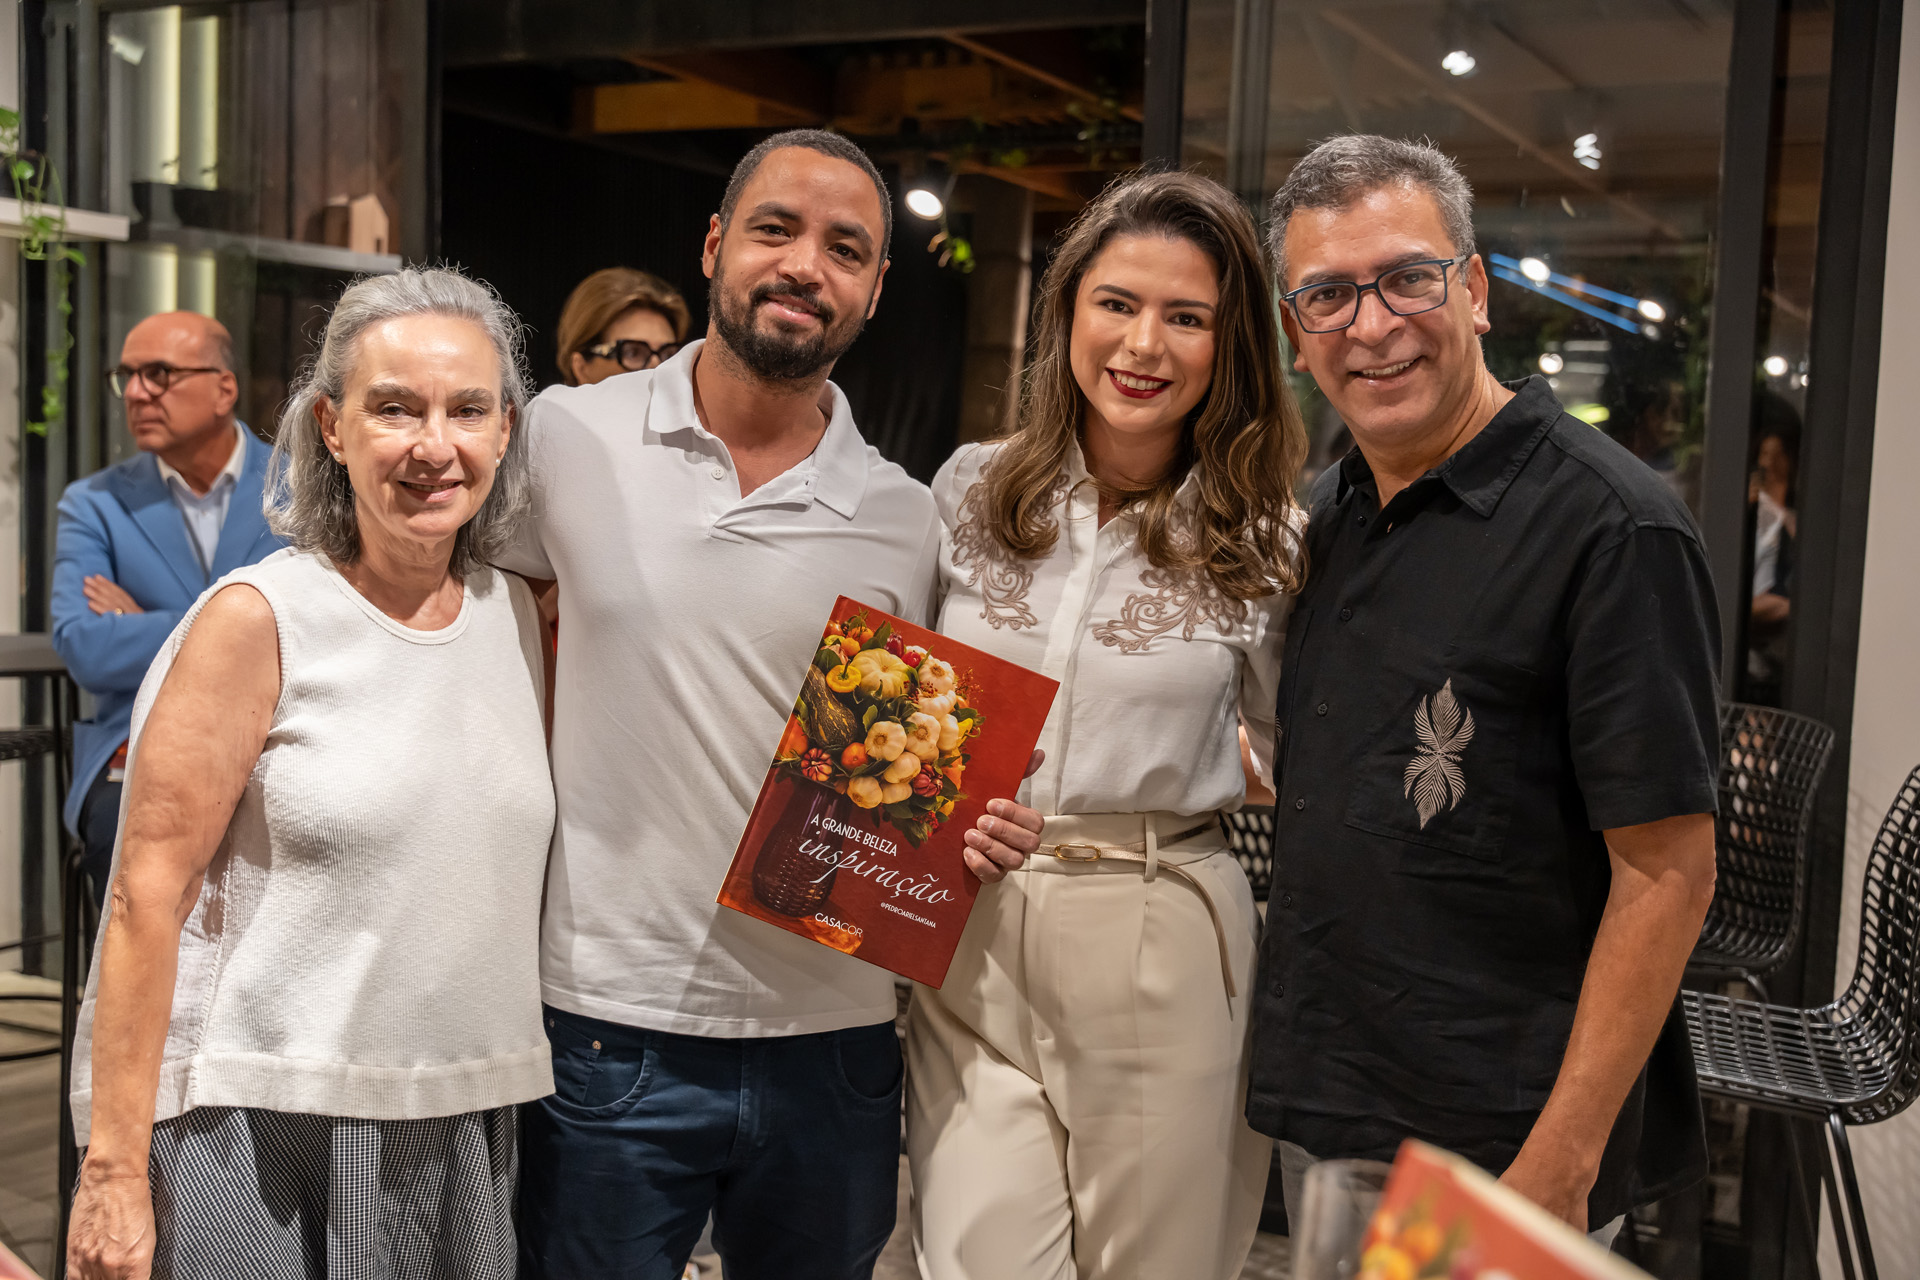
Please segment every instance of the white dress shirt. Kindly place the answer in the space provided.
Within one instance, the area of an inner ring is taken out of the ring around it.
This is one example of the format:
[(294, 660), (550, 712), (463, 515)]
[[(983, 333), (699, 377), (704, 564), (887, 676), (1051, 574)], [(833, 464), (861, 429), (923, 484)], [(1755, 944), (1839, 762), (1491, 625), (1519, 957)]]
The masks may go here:
[(695, 341), (657, 369), (619, 375), (593, 386), (550, 388), (533, 402), (526, 419), (535, 473), (535, 509), (503, 567), (560, 584), (552, 761), (558, 814), (546, 888), (542, 946), (543, 997), (558, 1008), (631, 1026), (712, 1037), (788, 1036), (891, 1021), (895, 1006), (890, 973), (715, 903), (718, 892), (835, 599), (841, 593), (919, 623), (929, 619), (940, 528), (929, 491), (865, 444), (838, 389), (829, 384), (832, 416), (813, 455), (744, 498), (728, 449), (698, 421), (691, 377), (704, 343)]
[[(1061, 685), (1039, 742), (1047, 759), (1022, 790), (1021, 801), (1047, 815), (1167, 810), (1184, 815), (1240, 807), (1246, 791), (1237, 730), (1244, 723), (1262, 777), (1269, 780), (1281, 639), (1293, 596), (1277, 594), (1243, 604), (1222, 596), (1206, 578), (1155, 569), (1136, 546), (1134, 513), (1124, 510), (1100, 527), (1097, 491), (1075, 446), (1052, 506), (1059, 534), (1051, 553), (1043, 559), (1016, 559), (999, 546), (966, 505), (967, 494), (1000, 444), (964, 445), (944, 466), (933, 484), (943, 526), (940, 632), (1055, 678)], [(1198, 482), (1190, 473), (1178, 493), (1181, 503), (1193, 501)]]
[(198, 556), (203, 574), (209, 576), (230, 501), (243, 467), (245, 455), (242, 427), (236, 422), (233, 451), (205, 494), (196, 494), (182, 473), (156, 454), (155, 459), (161, 476), (185, 521), (189, 538)]

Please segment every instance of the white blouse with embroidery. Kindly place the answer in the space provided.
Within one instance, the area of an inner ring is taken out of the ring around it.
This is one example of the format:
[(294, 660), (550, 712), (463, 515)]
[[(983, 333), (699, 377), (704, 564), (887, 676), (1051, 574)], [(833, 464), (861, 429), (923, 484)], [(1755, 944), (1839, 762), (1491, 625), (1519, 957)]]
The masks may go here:
[[(965, 445), (945, 464), (932, 485), (943, 522), (939, 632), (1056, 679), (1061, 686), (1039, 742), (1047, 757), (1018, 798), (1044, 814), (1168, 811), (1185, 814), (1240, 807), (1245, 787), (1237, 729), (1244, 723), (1261, 778), (1270, 781), (1281, 638), (1293, 596), (1278, 594), (1241, 604), (1221, 595), (1207, 579), (1154, 568), (1135, 547), (1135, 516), (1125, 511), (1099, 526), (1097, 491), (1077, 447), (1072, 449), (1052, 507), (1060, 533), (1050, 554), (1043, 559), (1017, 559), (1000, 546), (966, 504), (967, 494), (1000, 444)], [(1178, 496), (1189, 501), (1198, 483), (1190, 474)]]

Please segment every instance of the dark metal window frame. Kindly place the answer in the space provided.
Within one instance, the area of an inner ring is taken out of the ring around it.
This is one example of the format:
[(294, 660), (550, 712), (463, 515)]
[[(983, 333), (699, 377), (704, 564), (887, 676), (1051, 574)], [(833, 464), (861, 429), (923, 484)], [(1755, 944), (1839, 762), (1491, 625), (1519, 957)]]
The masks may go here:
[[(1834, 993), (1845, 856), (1845, 822), (1877, 392), (1901, 19), (1901, 0), (1846, 0), (1835, 5), (1815, 268), (1807, 402), (1800, 454), (1798, 542), (1791, 657), (1782, 701), (1786, 708), (1821, 720), (1836, 730), (1836, 749), (1817, 798), (1809, 847), (1807, 925), (1795, 956), (1775, 979), (1774, 998), (1787, 1003), (1820, 1003)], [(1785, 6), (1782, 0), (1740, 0), (1736, 13), (1723, 157), (1701, 521), (1716, 580), (1724, 641), (1723, 680), (1726, 696), (1735, 696), (1744, 667), (1752, 569), (1752, 531), (1747, 499), (1770, 157), (1777, 118)], [(1817, 1276), (1814, 1249), (1791, 1209), (1784, 1121), (1757, 1118), (1749, 1131), (1742, 1210), (1751, 1276)]]

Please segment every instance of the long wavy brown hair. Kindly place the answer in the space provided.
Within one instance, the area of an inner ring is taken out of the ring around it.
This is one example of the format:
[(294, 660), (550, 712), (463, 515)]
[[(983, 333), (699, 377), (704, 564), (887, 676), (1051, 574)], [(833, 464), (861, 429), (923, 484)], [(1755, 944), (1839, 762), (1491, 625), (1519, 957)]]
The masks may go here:
[[(1263, 248), (1248, 212), (1227, 189), (1204, 177), (1188, 172), (1139, 172), (1114, 181), (1071, 224), (1042, 285), (1034, 360), (1027, 370), (1018, 425), (967, 498), (968, 515), (983, 520), (997, 543), (1016, 558), (1041, 558), (1052, 552), (1059, 531), (1052, 510), (1070, 446), (1079, 438), (1088, 405), (1071, 371), (1070, 348), (1075, 302), (1084, 274), (1102, 250), (1117, 237), (1142, 235), (1187, 240), (1211, 259), (1220, 285), (1211, 386), (1188, 416), (1173, 463), (1157, 481), (1137, 489), (1106, 490), (1137, 512), (1137, 544), (1156, 568), (1205, 574), (1222, 595), (1239, 602), (1300, 588), (1306, 568), (1294, 485), (1308, 449), (1302, 418), (1283, 372), (1279, 335)], [(1175, 496), (1189, 471), (1197, 471), (1198, 500), (1190, 519), (1177, 514)]]

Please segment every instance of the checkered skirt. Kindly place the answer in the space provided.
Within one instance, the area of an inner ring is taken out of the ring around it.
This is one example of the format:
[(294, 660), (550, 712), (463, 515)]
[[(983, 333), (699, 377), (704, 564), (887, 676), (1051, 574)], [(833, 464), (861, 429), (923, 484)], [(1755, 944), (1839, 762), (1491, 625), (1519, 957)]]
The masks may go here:
[(518, 1109), (510, 1107), (429, 1119), (388, 1121), (283, 1113), (247, 1108), (201, 1107), (155, 1126), (150, 1164), (156, 1223), (155, 1280), (512, 1280), (516, 1272), (516, 1246), (511, 1216), (518, 1171)]

